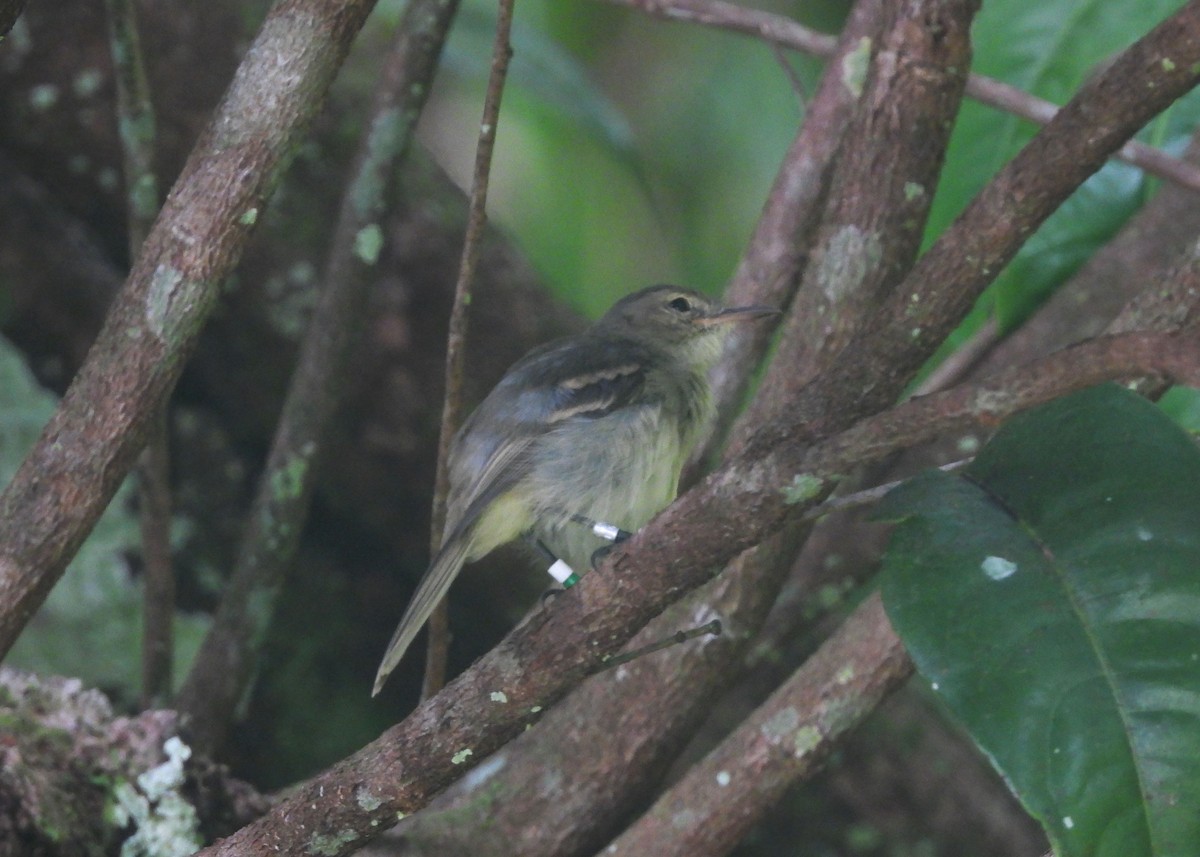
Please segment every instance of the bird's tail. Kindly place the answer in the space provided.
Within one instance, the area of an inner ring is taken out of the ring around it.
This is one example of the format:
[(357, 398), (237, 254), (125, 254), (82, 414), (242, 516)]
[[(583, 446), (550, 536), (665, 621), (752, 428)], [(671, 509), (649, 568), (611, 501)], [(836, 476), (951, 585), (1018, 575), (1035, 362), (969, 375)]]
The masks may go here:
[(432, 562), (405, 611), (382, 659), (375, 681), (372, 696), (377, 695), (389, 676), (401, 659), (414, 638), (441, 599), (445, 596), (465, 561), (470, 545), (470, 540), (467, 533), (460, 532), (453, 535), (442, 547)]

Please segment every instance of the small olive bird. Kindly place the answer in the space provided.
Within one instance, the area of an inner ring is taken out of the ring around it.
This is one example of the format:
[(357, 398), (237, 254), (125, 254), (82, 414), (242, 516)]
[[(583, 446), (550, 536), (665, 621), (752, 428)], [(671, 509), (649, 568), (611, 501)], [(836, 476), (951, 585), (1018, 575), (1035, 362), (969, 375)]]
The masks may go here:
[(730, 324), (777, 313), (766, 307), (723, 308), (693, 290), (659, 284), (624, 297), (585, 332), (538, 347), (515, 364), (460, 428), (450, 449), (447, 517), (442, 544), (401, 619), (378, 670), (372, 695), (377, 694), (440, 599), (446, 594), (463, 565), (522, 535), (577, 570), (586, 568), (594, 552), (605, 544), (588, 522), (600, 522), (632, 533), (675, 499), (681, 469), (712, 417), (713, 405), (707, 374), (719, 358)]

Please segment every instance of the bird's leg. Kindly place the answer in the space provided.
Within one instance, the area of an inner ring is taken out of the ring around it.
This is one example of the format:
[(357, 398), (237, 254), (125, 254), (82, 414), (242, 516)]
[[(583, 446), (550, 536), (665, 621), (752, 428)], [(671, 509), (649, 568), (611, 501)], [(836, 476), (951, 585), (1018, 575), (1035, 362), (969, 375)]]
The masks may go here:
[(631, 537), (632, 533), (612, 524), (595, 520), (579, 514), (573, 514), (569, 520), (587, 527), (596, 537), (612, 542), (595, 550), (590, 557), (590, 564), (594, 570), (612, 550), (617, 545)]
[(570, 520), (586, 527), (595, 535), (600, 538), (616, 544), (625, 541), (634, 534), (622, 529), (616, 525), (596, 520), (580, 514), (571, 514)]
[[(612, 545), (603, 546), (593, 553), (590, 560), (593, 569), (614, 546), (628, 538), (633, 534), (615, 525), (598, 521), (582, 515), (571, 514), (570, 521), (585, 526), (597, 537), (610, 541)], [(533, 532), (529, 531), (524, 534), (525, 538), (546, 562), (548, 573), (566, 589), (578, 583), (579, 577), (569, 564), (555, 555)], [(562, 591), (552, 589), (543, 594), (542, 599), (543, 605), (550, 598)]]
[(555, 556), (546, 545), (531, 532), (525, 532), (525, 538), (531, 545), (544, 559), (548, 563), (547, 572), (562, 585), (562, 589), (551, 589), (546, 591), (541, 598), (543, 605), (551, 598), (578, 582), (579, 577), (567, 563)]
[[(640, 657), (706, 634), (717, 635), (722, 634), (722, 624), (717, 618), (703, 625), (684, 631), (679, 631), (659, 641), (609, 659), (600, 667), (601, 671), (626, 663)], [(578, 577), (567, 563), (555, 556), (546, 545), (531, 532), (526, 532), (525, 537), (549, 564), (549, 573), (562, 584), (563, 589), (551, 589), (542, 594), (543, 606), (552, 598), (578, 582)], [(572, 514), (569, 520), (587, 527), (594, 535), (613, 542), (596, 550), (590, 558), (593, 568), (618, 544), (630, 538), (633, 534), (614, 525), (592, 519), (582, 515)]]

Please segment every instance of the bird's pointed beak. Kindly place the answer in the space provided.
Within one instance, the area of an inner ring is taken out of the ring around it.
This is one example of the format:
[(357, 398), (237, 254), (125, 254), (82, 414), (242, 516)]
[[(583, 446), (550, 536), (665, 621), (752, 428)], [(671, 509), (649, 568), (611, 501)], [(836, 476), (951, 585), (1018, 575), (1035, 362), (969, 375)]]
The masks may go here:
[(765, 306), (747, 306), (745, 307), (734, 307), (721, 309), (713, 314), (697, 320), (698, 325), (713, 325), (742, 322), (777, 315), (782, 311), (776, 308)]

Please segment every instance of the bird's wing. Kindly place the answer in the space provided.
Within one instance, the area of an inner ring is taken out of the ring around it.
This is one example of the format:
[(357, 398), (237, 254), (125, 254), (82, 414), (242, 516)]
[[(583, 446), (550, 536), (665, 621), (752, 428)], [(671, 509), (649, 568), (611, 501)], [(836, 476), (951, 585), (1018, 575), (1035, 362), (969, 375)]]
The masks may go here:
[(568, 422), (601, 418), (635, 401), (644, 388), (646, 376), (646, 354), (634, 345), (622, 347), (580, 336), (543, 346), (516, 363), (465, 423), (456, 438), (450, 454), (450, 493), (447, 520), (447, 532), (481, 514), (489, 502), (519, 481), (529, 470), (529, 455), (541, 437)]

